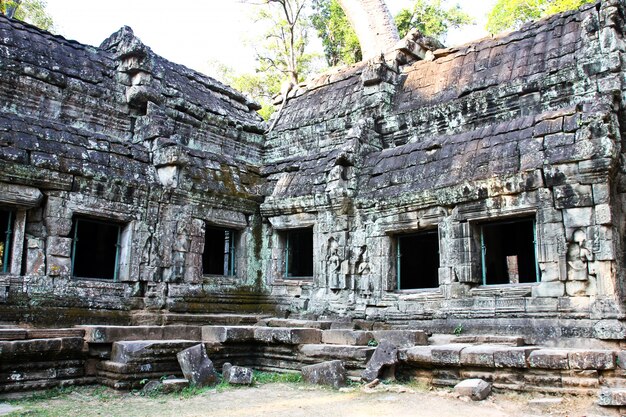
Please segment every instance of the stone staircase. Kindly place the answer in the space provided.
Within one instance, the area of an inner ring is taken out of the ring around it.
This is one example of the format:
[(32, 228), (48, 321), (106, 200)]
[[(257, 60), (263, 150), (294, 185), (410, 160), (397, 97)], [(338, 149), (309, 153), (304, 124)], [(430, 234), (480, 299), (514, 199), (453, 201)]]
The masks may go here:
[(25, 329), (2, 327), (0, 331), (0, 393), (46, 389), (61, 386), (87, 384), (95, 382), (95, 378), (89, 378), (86, 374), (86, 354), (84, 336), (84, 330), (75, 328), (65, 329)]
[(230, 316), (206, 325), (81, 326), (71, 329), (36, 330), (0, 328), (0, 391), (37, 389), (67, 384), (98, 382), (117, 389), (132, 389), (141, 387), (143, 380), (181, 376), (181, 371), (176, 358), (177, 352), (202, 342), (218, 371), (225, 362), (264, 371), (297, 372), (304, 366), (332, 360), (342, 360), (350, 378), (358, 379), (378, 344), (384, 339), (399, 348), (398, 376), (423, 382), (436, 386), (453, 386), (464, 379), (479, 378), (492, 383), (496, 389), (566, 394), (600, 394), (600, 404), (622, 406), (626, 403), (626, 356), (619, 349), (570, 349), (527, 346), (522, 337), (493, 335), (429, 335), (419, 330), (393, 330), (363, 322), (336, 322), (324, 320), (282, 319), (266, 317), (246, 318)]

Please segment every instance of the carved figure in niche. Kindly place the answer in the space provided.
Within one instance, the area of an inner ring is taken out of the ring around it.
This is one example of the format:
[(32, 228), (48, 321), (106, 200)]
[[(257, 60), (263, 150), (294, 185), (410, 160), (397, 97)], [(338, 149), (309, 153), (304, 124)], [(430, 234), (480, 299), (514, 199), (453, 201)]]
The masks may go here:
[(337, 241), (332, 237), (328, 241), (328, 245), (326, 261), (326, 267), (329, 285), (329, 288), (334, 289), (343, 289), (344, 285), (341, 278), (341, 265), (342, 261), (339, 255), (339, 245)]
[(359, 279), (359, 283), (358, 288), (362, 294), (367, 296), (372, 294), (372, 285), (371, 280), (369, 275), (370, 273), (369, 257), (367, 247), (368, 246), (364, 245), (359, 248), (359, 253), (355, 265), (355, 274)]
[(587, 240), (585, 231), (582, 229), (576, 229), (572, 236), (572, 240), (569, 244), (567, 251), (567, 267), (568, 265), (567, 276), (568, 280), (577, 281), (584, 281), (589, 279), (589, 274), (588, 263), (593, 260), (593, 254), (586, 246), (586, 242)]

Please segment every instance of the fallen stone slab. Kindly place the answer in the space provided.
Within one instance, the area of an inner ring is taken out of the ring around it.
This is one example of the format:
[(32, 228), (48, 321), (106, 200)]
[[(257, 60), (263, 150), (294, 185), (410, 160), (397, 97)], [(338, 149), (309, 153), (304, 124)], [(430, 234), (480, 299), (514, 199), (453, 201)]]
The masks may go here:
[(380, 377), (387, 376), (392, 376), (395, 371), (395, 366), (398, 361), (398, 348), (390, 342), (386, 341), (382, 341), (376, 348), (367, 364), (366, 369), (362, 372), (361, 377), (364, 381), (369, 382)]
[(157, 393), (162, 391), (161, 390), (162, 386), (162, 382), (157, 380), (153, 380), (149, 381), (142, 387), (141, 392), (148, 395)]
[(331, 330), (326, 330), (322, 331), (322, 343), (328, 344), (343, 345), (366, 346), (374, 339), (373, 334), (368, 331), (361, 331), (342, 329), (335, 329)]
[(334, 360), (312, 365), (304, 366), (301, 369), (302, 375), (305, 382), (312, 384), (333, 386), (335, 389), (346, 385), (347, 377), (347, 373), (343, 363), (341, 360)]
[(253, 382), (253, 373), (252, 369), (244, 367), (238, 366), (234, 366), (229, 363), (225, 363), (222, 368), (222, 375), (225, 381), (233, 385), (251, 385)]
[(626, 388), (602, 388), (599, 394), (598, 405), (603, 406), (610, 406), (621, 407), (626, 406)]
[(477, 401), (483, 400), (491, 393), (492, 384), (485, 381), (481, 379), (475, 378), (473, 379), (466, 379), (455, 385), (454, 390), (457, 394), (470, 397), (472, 400)]
[(372, 332), (374, 339), (379, 343), (384, 340), (391, 342), (399, 348), (428, 345), (428, 335), (426, 332), (419, 330), (378, 330)]
[(189, 382), (187, 379), (179, 378), (172, 378), (170, 379), (166, 379), (162, 381), (161, 389), (163, 393), (169, 393), (178, 392), (189, 386)]
[(202, 326), (202, 341), (213, 343), (233, 343), (253, 341), (255, 328), (254, 326)]
[(218, 382), (219, 378), (212, 361), (208, 357), (204, 344), (198, 344), (182, 351), (177, 354), (177, 358), (184, 376), (192, 384), (200, 387), (214, 385)]

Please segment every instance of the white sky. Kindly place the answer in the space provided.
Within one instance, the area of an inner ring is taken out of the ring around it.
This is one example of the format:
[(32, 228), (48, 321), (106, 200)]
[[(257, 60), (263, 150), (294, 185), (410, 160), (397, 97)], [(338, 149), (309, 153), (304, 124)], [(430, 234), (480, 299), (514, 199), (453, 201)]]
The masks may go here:
[[(111, 34), (124, 25), (132, 27), (137, 36), (157, 53), (172, 61), (205, 73), (211, 73), (211, 62), (217, 60), (241, 72), (254, 71), (254, 48), (251, 41), (260, 31), (251, 22), (257, 6), (244, 4), (239, 0), (112, 0), (101, 1), (89, 0), (48, 0), (48, 10), (56, 24), (59, 34), (83, 43), (97, 46)], [(470, 41), (485, 36), (484, 27), (487, 13), (496, 0), (466, 0), (458, 2), (465, 11), (475, 16), (479, 24), (449, 33), (446, 44), (450, 46)], [(412, 0), (386, 0), (394, 16), (401, 8), (411, 5)]]

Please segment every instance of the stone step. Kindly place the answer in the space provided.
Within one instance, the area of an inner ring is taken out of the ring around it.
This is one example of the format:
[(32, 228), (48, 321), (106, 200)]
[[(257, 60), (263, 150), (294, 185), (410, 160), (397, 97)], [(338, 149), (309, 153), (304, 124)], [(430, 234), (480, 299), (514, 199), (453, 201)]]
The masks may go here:
[(317, 329), (324, 330), (330, 329), (333, 322), (328, 320), (314, 320), (292, 319), (268, 318), (257, 321), (257, 326), (278, 327), (307, 328), (313, 328)]
[(6, 328), (0, 328), (0, 341), (22, 340), (27, 338), (27, 334), (26, 329)]
[(0, 359), (5, 360), (10, 358), (27, 357), (33, 357), (54, 358), (70, 356), (78, 356), (82, 355), (84, 343), (83, 338), (77, 337), (70, 337), (66, 338), (27, 339), (24, 340), (0, 341)]
[(379, 343), (384, 340), (386, 340), (398, 347), (408, 347), (420, 345), (428, 345), (428, 334), (421, 330), (374, 330), (372, 333), (374, 339)]
[(616, 366), (616, 352), (611, 350), (555, 349), (540, 348), (535, 346), (478, 345), (461, 344), (419, 346), (399, 350), (399, 360), (415, 365), (436, 366), (464, 366), (494, 368), (527, 368), (580, 371), (585, 370), (613, 370)]
[(112, 374), (127, 375), (135, 375), (139, 374), (159, 372), (163, 374), (169, 374), (173, 373), (180, 374), (181, 372), (180, 366), (174, 357), (174, 361), (146, 363), (123, 363), (111, 361), (102, 361), (97, 366), (98, 374), (101, 375), (105, 372)]
[(80, 328), (70, 328), (48, 329), (41, 328), (39, 329), (26, 329), (26, 339), (35, 339), (58, 338), (63, 338), (72, 337), (83, 338), (85, 334), (85, 330)]
[(261, 320), (271, 318), (272, 316), (268, 314), (194, 314), (168, 313), (164, 315), (163, 320), (166, 325), (172, 325), (176, 324), (187, 325), (253, 325)]
[(175, 359), (177, 353), (192, 346), (197, 345), (199, 342), (192, 340), (141, 340), (139, 341), (119, 341), (113, 343), (110, 361), (126, 364), (131, 363), (142, 363)]
[(312, 358), (317, 358), (325, 360), (331, 360), (338, 359), (359, 362), (366, 362), (371, 356), (376, 347), (346, 345), (313, 344), (306, 344), (299, 347), (299, 350), (302, 355)]
[(154, 326), (117, 326), (95, 325), (84, 325), (76, 327), (85, 330), (85, 340), (90, 343), (111, 343), (119, 341), (158, 340), (173, 340), (177, 339), (186, 340), (195, 340), (200, 341), (202, 336), (201, 327), (188, 325)]
[(374, 342), (374, 337), (371, 331), (346, 330), (342, 329), (335, 329), (333, 330), (324, 330), (322, 333), (322, 343), (328, 344), (341, 345), (366, 346), (371, 342)]
[(212, 343), (235, 343), (250, 342), (254, 341), (254, 336), (255, 326), (202, 326), (202, 341)]
[(524, 338), (519, 336), (486, 335), (462, 335), (454, 338), (452, 343), (460, 343), (483, 344), (497, 344), (515, 346), (522, 346), (526, 345)]

